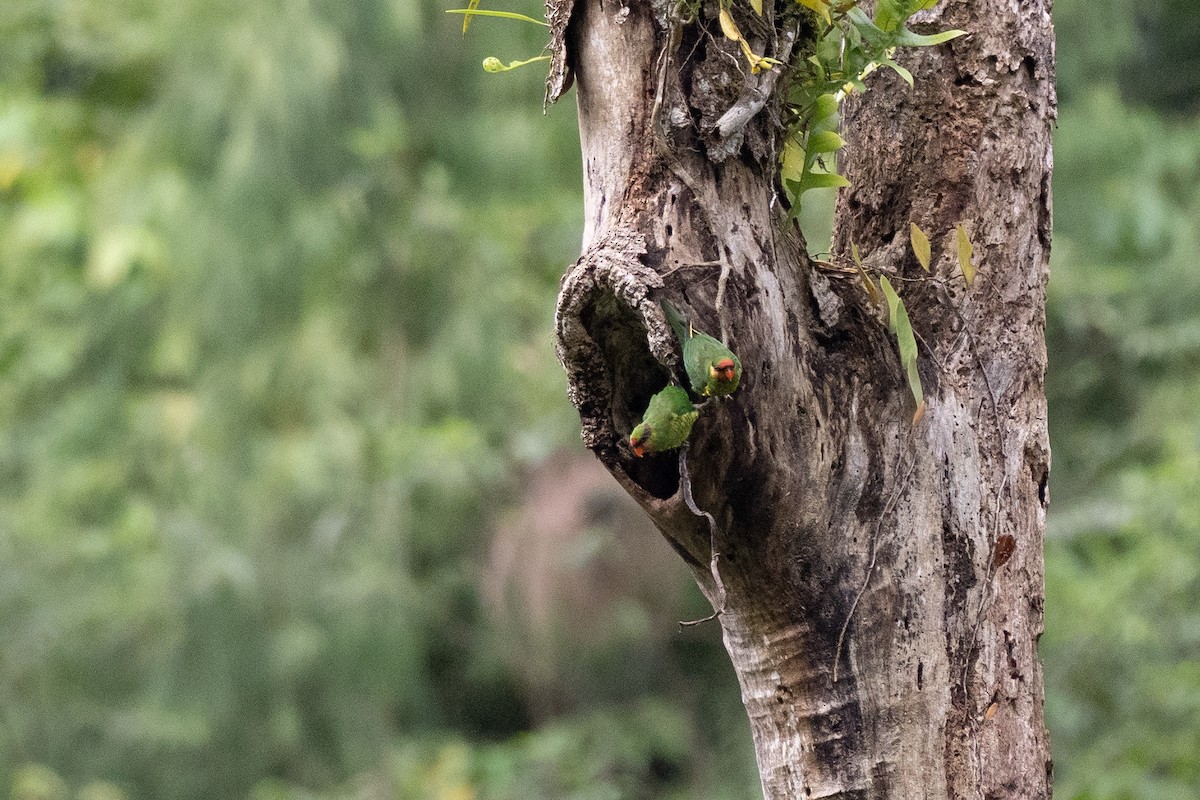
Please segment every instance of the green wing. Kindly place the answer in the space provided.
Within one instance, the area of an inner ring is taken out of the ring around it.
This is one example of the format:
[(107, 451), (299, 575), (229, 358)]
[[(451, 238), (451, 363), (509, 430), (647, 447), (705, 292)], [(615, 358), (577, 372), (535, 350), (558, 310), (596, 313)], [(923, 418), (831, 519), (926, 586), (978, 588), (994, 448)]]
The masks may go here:
[(684, 366), (694, 391), (703, 397), (728, 395), (736, 389), (740, 381), (742, 366), (739, 358), (725, 345), (707, 334), (697, 333), (684, 345)]
[(683, 352), (684, 368), (693, 391), (703, 397), (728, 395), (734, 391), (740, 382), (742, 367), (740, 360), (728, 347), (713, 337), (697, 330), (685, 320), (679, 312), (667, 301), (662, 301), (661, 305), (669, 323), (680, 341)]
[(630, 442), (636, 455), (641, 455), (640, 451), (651, 452), (662, 452), (678, 448), (688, 437), (698, 414), (686, 391), (678, 386), (670, 385), (652, 397), (641, 422), (632, 432)]

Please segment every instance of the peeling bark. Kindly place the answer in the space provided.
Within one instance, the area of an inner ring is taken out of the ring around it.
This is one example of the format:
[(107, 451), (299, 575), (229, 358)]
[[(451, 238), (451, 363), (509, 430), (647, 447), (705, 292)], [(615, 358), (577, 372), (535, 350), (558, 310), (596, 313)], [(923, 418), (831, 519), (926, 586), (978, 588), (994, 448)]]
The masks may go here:
[[(777, 76), (751, 76), (733, 44), (721, 38), (712, 19), (681, 25), (674, 4), (549, 0), (554, 51), (547, 101), (576, 85), (584, 163), (586, 216), (583, 255), (564, 277), (556, 316), (559, 351), (583, 425), (584, 441), (645, 510), (690, 567), (715, 608), (742, 690), (767, 798), (1048, 798), (1049, 762), (1036, 643), (1042, 628), (1042, 552), (1049, 460), (1045, 421), (1043, 311), (1049, 240), (1050, 125), (1054, 116), (1052, 34), (1046, 0), (1011, 5), (992, 0), (923, 15), (938, 28), (960, 27), (973, 34), (944, 47), (901, 56), (918, 81), (915, 93), (883, 76), (844, 114), (845, 170), (854, 186), (841, 194), (834, 250), (844, 255), (854, 241), (870, 266), (895, 282), (922, 343), (919, 359), (928, 408), (917, 425), (893, 339), (854, 276), (814, 266), (776, 191), (775, 172), (782, 125)], [(650, 397), (679, 372), (677, 344), (657, 304), (666, 298), (740, 354), (745, 369), (741, 388), (730, 399), (705, 405), (686, 451), (635, 459), (625, 442)], [(759, 51), (782, 59), (803, 44), (802, 18), (784, 4), (738, 22)], [(980, 275), (969, 291), (958, 274), (950, 237), (959, 221), (971, 229)], [(934, 242), (933, 274), (926, 277), (907, 248), (909, 220), (918, 222)], [(689, 510), (679, 481), (684, 457), (695, 503), (716, 525)]]

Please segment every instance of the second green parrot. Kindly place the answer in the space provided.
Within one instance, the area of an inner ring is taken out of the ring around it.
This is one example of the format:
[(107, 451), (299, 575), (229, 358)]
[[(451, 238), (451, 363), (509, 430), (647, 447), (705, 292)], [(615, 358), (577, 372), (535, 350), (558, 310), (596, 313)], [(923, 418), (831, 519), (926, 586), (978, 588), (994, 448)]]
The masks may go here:
[(730, 395), (736, 388), (741, 380), (742, 366), (739, 358), (723, 343), (711, 336), (695, 329), (668, 303), (664, 301), (662, 307), (682, 346), (684, 367), (693, 391), (703, 397)]
[(664, 452), (680, 447), (690, 434), (698, 413), (685, 390), (677, 386), (669, 385), (652, 397), (640, 423), (633, 429), (630, 439), (630, 444), (635, 456), (641, 457), (646, 453)]

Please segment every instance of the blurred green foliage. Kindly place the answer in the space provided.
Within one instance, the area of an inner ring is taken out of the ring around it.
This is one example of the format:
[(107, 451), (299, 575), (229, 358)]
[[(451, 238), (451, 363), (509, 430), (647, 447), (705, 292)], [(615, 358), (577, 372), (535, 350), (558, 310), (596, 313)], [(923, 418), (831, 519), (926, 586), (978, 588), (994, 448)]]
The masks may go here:
[[(0, 582), (0, 786), (16, 800), (68, 798), (545, 797), (658, 796), (708, 779), (720, 735), (702, 731), (736, 705), (736, 690), (716, 709), (663, 694), (666, 677), (597, 693), (610, 705), (533, 730), (529, 699), (482, 610), (478, 563), (497, 509), (519, 501), (520, 472), (579, 437), (551, 340), (553, 299), (563, 267), (577, 255), (581, 214), (578, 146), (570, 107), (543, 119), (537, 80), (487, 79), (478, 63), (493, 48), (512, 57), (540, 50), (542, 32), (480, 24), (465, 42), (441, 3), (328, 0), (238, 3), (219, 0), (17, 0), (0, 5)], [(752, 777), (743, 724), (729, 735), (741, 769), (727, 785)], [(593, 660), (613, 660), (642, 643), (632, 634)], [(719, 645), (709, 640), (695, 664), (714, 664)]]
[(1062, 81), (1054, 192), (1055, 234), (1049, 312), (1051, 438), (1054, 454), (1047, 562), (1046, 633), (1042, 641), (1047, 687), (1047, 707), (1056, 767), (1055, 796), (1085, 800), (1181, 800), (1200, 796), (1200, 479), (1200, 270), (1196, 269), (1200, 228), (1200, 69), (1194, 48), (1200, 22), (1190, 4), (1164, 0), (1144, 5), (1056, 3)]
[[(562, 268), (577, 255), (581, 213), (578, 146), (570, 103), (542, 117), (538, 68), (490, 77), (478, 67), (485, 54), (514, 60), (538, 54), (545, 33), (517, 23), (478, 19), (465, 41), (446, 1), (8, 0), (0, 8), (0, 788), (16, 800), (440, 798), (744, 798), (758, 791), (746, 725), (714, 632), (676, 636), (665, 650), (649, 641), (674, 621), (631, 613), (619, 636), (576, 647), (595, 671), (586, 704), (540, 719), (507, 642), (485, 612), (478, 572), (498, 511), (519, 504), (523, 475), (553, 451), (577, 445), (577, 425), (552, 346), (552, 302)], [(1140, 4), (1058, 0), (1061, 124), (1057, 140), (1056, 229), (1049, 326), (1054, 501), (1048, 546), (1046, 668), (1059, 797), (1104, 800), (1200, 797), (1200, 272), (1194, 268), (1200, 213), (1197, 23), (1184, 0)]]

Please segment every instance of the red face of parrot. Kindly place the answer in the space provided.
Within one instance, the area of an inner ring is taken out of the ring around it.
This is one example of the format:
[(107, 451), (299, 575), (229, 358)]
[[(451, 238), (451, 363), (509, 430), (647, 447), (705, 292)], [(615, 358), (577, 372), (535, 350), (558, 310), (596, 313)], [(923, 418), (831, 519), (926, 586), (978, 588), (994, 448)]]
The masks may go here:
[(641, 429), (640, 433), (635, 436), (631, 436), (630, 442), (631, 448), (635, 456), (639, 457), (643, 457), (648, 443), (652, 433), (650, 426), (643, 423), (640, 427)]
[(735, 376), (735, 366), (734, 361), (730, 358), (726, 358), (714, 363), (710, 370), (713, 379), (725, 382), (731, 382)]

